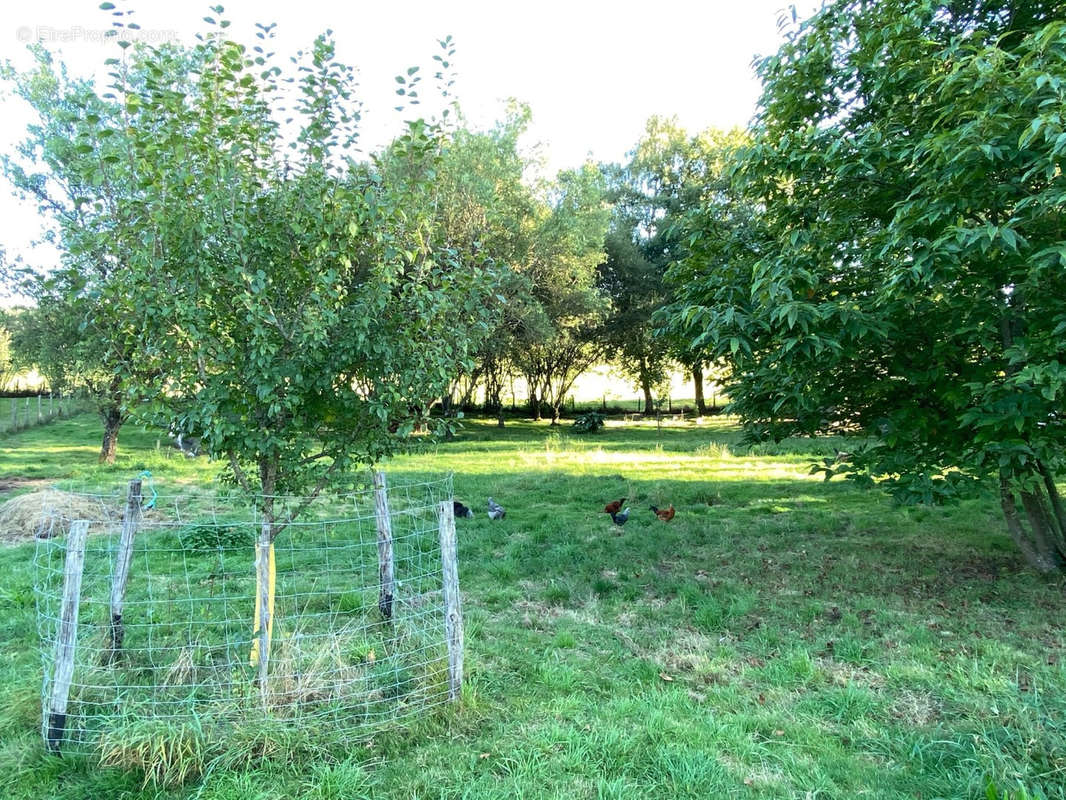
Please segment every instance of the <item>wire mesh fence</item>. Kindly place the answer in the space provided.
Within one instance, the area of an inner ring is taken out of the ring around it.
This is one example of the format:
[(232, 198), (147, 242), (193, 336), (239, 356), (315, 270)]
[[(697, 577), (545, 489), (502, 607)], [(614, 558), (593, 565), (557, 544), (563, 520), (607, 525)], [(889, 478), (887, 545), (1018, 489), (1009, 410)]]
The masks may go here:
[(0, 398), (0, 434), (17, 432), (93, 409), (92, 404), (84, 398), (45, 394), (33, 396)]
[[(451, 477), (319, 498), (277, 536), (271, 549), (270, 614), (264, 651), (261, 644), (256, 540), (262, 522), (255, 498), (187, 493), (141, 497), (139, 482), (130, 494), (69, 494), (69, 508), (59, 501), (42, 511), (35, 556), (36, 593), (43, 668), (42, 733), (50, 749), (64, 753), (98, 754), (147, 726), (191, 726), (219, 741), (264, 716), (293, 725), (328, 728), (333, 740), (353, 739), (447, 701), (456, 693), (455, 648), (460, 646), (453, 634), (458, 595), (451, 608), (445, 579), (454, 562), (442, 565), (442, 553), (455, 559)], [(302, 498), (278, 497), (279, 519)], [(261, 653), (270, 658), (264, 679), (259, 670)], [(95, 515), (84, 514), (86, 500), (98, 508)]]

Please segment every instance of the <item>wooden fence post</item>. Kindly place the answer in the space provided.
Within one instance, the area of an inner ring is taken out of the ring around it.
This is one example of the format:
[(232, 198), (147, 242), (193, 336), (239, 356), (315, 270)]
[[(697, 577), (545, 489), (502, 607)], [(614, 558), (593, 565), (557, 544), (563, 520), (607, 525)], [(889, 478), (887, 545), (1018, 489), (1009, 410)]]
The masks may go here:
[(42, 398), (41, 394), (38, 394), (37, 399), (37, 421), (39, 425), (42, 421)]
[(448, 675), (449, 699), (455, 701), (459, 700), (463, 676), (463, 624), (458, 575), (456, 531), (454, 517), (454, 506), (450, 499), (439, 504), (439, 531), (442, 567), (442, 583), (445, 620), (445, 629), (448, 652)]
[(62, 603), (54, 653), (54, 673), (46, 713), (48, 717), (47, 746), (51, 752), (58, 753), (66, 725), (66, 713), (71, 682), (73, 676), (80, 594), (89, 521), (79, 520), (72, 522), (67, 539)]
[(391, 620), (395, 593), (395, 571), (390, 511), (387, 493), (387, 480), (383, 471), (375, 471), (373, 477), (379, 565), (379, 579), (380, 587), (378, 608), (384, 620)]
[(132, 560), (134, 539), (139, 526), (141, 515), (142, 483), (140, 479), (134, 479), (129, 482), (126, 510), (122, 525), (118, 553), (116, 559), (110, 598), (110, 627), (109, 646), (106, 656), (106, 662), (110, 664), (114, 661), (122, 647), (124, 639), (124, 627), (122, 619), (124, 601)]
[(251, 665), (257, 668), (258, 681), (262, 705), (266, 710), (269, 702), (268, 677), (270, 645), (273, 625), (276, 576), (276, 571), (271, 522), (264, 521), (261, 526), (257, 549), (256, 569), (257, 573), (257, 591), (255, 609), (256, 620), (254, 633), (257, 637), (253, 645)]

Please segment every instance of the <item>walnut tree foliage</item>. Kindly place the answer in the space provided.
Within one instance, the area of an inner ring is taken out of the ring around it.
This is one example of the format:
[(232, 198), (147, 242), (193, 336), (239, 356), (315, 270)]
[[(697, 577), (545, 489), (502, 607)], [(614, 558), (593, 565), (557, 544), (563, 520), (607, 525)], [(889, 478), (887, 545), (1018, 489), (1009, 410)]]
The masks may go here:
[(1054, 481), (1066, 463), (1066, 374), (1062, 343), (1066, 330), (1066, 127), (1066, 25), (1060, 2), (858, 2), (840, 0), (789, 31), (783, 48), (758, 66), (765, 88), (751, 143), (736, 165), (734, 187), (751, 213), (745, 224), (724, 231), (698, 215), (692, 220), (687, 289), (673, 321), (696, 342), (731, 362), (734, 378), (729, 395), (754, 437), (841, 431), (866, 434), (869, 444), (826, 470), (865, 479), (880, 478), (903, 500), (938, 501), (979, 485), (996, 486), (1010, 533), (1031, 565), (1047, 570), (1061, 568), (1066, 550), (1066, 518)]

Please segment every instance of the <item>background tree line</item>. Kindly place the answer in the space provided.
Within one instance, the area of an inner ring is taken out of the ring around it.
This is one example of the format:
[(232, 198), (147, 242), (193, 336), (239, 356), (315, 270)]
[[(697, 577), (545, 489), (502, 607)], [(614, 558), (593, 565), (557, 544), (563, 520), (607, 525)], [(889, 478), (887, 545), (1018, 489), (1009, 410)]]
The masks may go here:
[[(668, 370), (683, 364), (696, 378), (698, 410), (706, 412), (702, 389), (703, 360), (680, 339), (657, 336), (651, 315), (673, 297), (663, 274), (683, 250), (677, 223), (722, 174), (725, 154), (740, 134), (709, 131), (692, 137), (671, 120), (653, 118), (626, 165), (588, 163), (545, 180), (537, 156), (520, 145), (532, 112), (514, 103), (504, 118), (486, 131), (468, 126), (455, 105), (450, 123), (439, 132), (428, 180), (433, 186), (403, 198), (408, 207), (416, 200), (433, 237), (424, 244), (454, 255), (461, 263), (492, 262), (495, 286), (486, 304), (493, 313), (468, 364), (457, 364), (441, 396), (422, 399), (425, 412), (436, 407), (447, 417), (478, 401), (504, 421), (505, 387), (524, 386), (529, 416), (558, 423), (575, 380), (592, 365), (611, 361), (643, 392), (646, 414), (658, 407)], [(115, 133), (129, 112), (107, 102), (89, 83), (72, 79), (40, 49), (37, 69), (21, 75), (8, 68), (5, 75), (17, 93), (37, 111), (40, 121), (18, 152), (3, 161), (8, 179), (29, 199), (36, 200), (55, 225), (52, 235), (62, 248), (64, 263), (42, 273), (23, 269), (21, 288), (33, 303), (19, 314), (13, 344), (19, 366), (39, 369), (51, 386), (80, 389), (95, 399), (105, 426), (100, 460), (113, 462), (121, 426), (144, 397), (141, 390), (162, 367), (145, 356), (139, 322), (106, 289), (129, 287), (128, 273), (114, 268), (132, 258), (119, 249), (144, 231), (126, 230), (121, 208), (139, 195), (129, 166), (117, 155), (131, 146)], [(400, 139), (358, 168), (378, 183), (410, 179), (410, 163), (401, 157), (407, 144)], [(152, 191), (168, 176), (153, 172)], [(103, 142), (90, 146), (83, 141), (102, 135)], [(404, 97), (417, 97), (417, 89), (408, 87)], [(150, 87), (143, 75), (128, 77)], [(180, 414), (182, 427), (194, 424)], [(417, 74), (404, 78), (417, 86)]]

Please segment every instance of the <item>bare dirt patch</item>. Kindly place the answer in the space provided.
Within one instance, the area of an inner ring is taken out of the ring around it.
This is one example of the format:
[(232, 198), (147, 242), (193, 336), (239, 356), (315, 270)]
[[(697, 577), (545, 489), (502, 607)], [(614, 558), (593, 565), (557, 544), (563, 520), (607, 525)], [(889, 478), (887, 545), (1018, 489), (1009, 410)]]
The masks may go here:
[(0, 480), (0, 495), (25, 490), (37, 490), (42, 489), (47, 486), (49, 482), (43, 479), (5, 478)]

